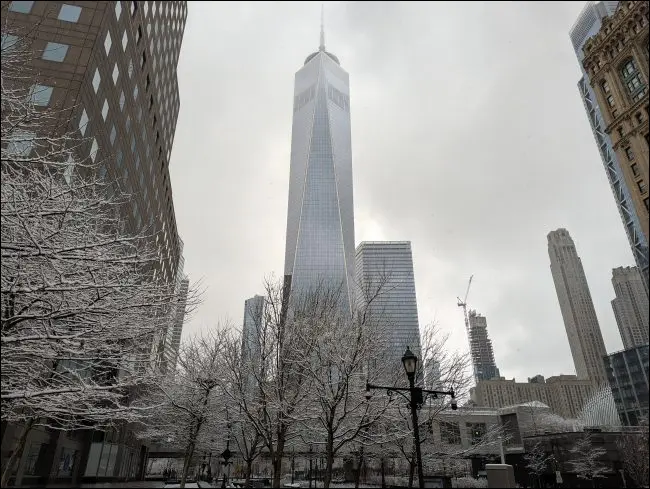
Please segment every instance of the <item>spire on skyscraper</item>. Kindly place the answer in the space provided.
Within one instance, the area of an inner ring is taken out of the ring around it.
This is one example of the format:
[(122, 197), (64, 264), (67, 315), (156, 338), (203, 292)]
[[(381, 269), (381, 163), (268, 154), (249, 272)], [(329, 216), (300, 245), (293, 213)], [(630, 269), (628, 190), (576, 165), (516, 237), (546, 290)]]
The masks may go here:
[(321, 4), (321, 15), (320, 36), (320, 40), (319, 51), (325, 51), (325, 45), (324, 24), (324, 4)]

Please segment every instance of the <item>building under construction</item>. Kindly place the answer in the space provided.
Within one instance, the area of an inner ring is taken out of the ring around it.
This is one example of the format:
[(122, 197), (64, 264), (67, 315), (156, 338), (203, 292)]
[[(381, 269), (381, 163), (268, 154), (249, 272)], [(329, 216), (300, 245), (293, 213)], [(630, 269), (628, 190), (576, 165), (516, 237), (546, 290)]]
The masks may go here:
[(470, 310), (468, 314), (469, 326), (469, 339), (471, 356), (474, 368), (475, 380), (489, 380), (500, 377), (499, 369), (496, 367), (492, 345), (491, 341), (488, 336), (486, 318), (478, 313), (474, 310)]

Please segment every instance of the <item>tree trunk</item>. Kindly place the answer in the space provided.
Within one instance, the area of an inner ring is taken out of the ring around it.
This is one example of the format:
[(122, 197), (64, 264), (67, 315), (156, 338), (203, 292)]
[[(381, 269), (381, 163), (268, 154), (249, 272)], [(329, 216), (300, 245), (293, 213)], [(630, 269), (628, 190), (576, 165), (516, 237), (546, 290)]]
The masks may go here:
[(244, 487), (248, 488), (249, 486), (250, 488), (250, 481), (252, 469), (253, 460), (251, 459), (247, 459), (246, 462), (245, 474), (245, 478)]
[(415, 470), (415, 464), (411, 461), (409, 459), (409, 480), (408, 487), (411, 488), (413, 487), (413, 483)]
[(381, 463), (381, 485), (382, 489), (386, 487), (385, 480), (385, 466), (384, 459), (382, 456)]
[(284, 427), (279, 427), (277, 431), (277, 443), (275, 452), (273, 458), (272, 462), (273, 468), (273, 479), (272, 484), (274, 488), (280, 488), (281, 480), (282, 461), (284, 449), (286, 433)]
[(34, 424), (34, 418), (28, 418), (21, 432), (14, 449), (8, 461), (1, 478), (0, 487), (7, 487), (10, 478), (11, 478), (13, 469), (17, 462), (19, 462), (22, 457), (27, 437)]
[(333, 461), (333, 433), (330, 431), (328, 431), (325, 450), (326, 452), (326, 467), (324, 479), (324, 488), (326, 489), (330, 487), (332, 475)]
[(183, 469), (181, 477), (180, 485), (180, 489), (184, 489), (185, 487), (187, 477), (194, 451), (195, 445), (195, 441), (196, 437), (192, 436), (187, 448), (186, 451)]
[(364, 459), (363, 456), (363, 446), (361, 446), (360, 451), (360, 453), (358, 463), (358, 467), (355, 476), (355, 489), (358, 489), (359, 487), (360, 478)]

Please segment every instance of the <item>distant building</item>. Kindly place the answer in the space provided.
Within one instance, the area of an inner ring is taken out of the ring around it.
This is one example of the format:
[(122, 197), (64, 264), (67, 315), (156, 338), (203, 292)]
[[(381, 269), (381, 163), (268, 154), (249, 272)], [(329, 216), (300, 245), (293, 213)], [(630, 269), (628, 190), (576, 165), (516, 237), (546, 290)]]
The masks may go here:
[(611, 301), (612, 307), (625, 349), (648, 344), (649, 340), (649, 319), (650, 313), (648, 297), (641, 276), (636, 267), (619, 267), (612, 270), (612, 283), (617, 297)]
[(561, 375), (550, 377), (543, 382), (541, 376), (535, 377), (528, 382), (518, 382), (514, 379), (508, 380), (504, 378), (478, 381), (476, 386), (470, 389), (470, 396), (475, 405), (481, 407), (502, 408), (509, 406), (533, 401), (537, 401), (549, 406), (552, 412), (566, 418), (577, 418), (587, 401), (594, 391), (594, 385), (588, 380), (579, 380), (575, 375)]
[(425, 387), (430, 390), (442, 390), (441, 379), (441, 375), (440, 362), (433, 359), (426, 359), (424, 365)]
[(487, 327), (487, 322), (485, 317), (473, 310), (468, 313), (470, 330), (469, 333), (470, 349), (474, 370), (475, 380), (488, 380), (500, 377), (499, 369), (496, 367), (492, 344), (488, 336)]
[(356, 250), (357, 300), (361, 307), (368, 305), (369, 295), (378, 294), (369, 305), (370, 318), (379, 326), (386, 336), (386, 341), (392, 353), (386, 360), (397, 369), (401, 369), (401, 358), (408, 347), (420, 358), (420, 336), (411, 245), (408, 241), (390, 241), (385, 242), (361, 242)]
[(528, 382), (531, 383), (545, 383), (545, 379), (544, 376), (538, 374), (530, 378), (528, 378)]
[(638, 425), (641, 418), (649, 415), (649, 345), (644, 345), (613, 353), (604, 357), (605, 364), (609, 382), (617, 410), (622, 423), (631, 426)]
[(566, 229), (562, 228), (551, 232), (547, 235), (551, 271), (577, 375), (578, 379), (585, 380), (589, 379), (597, 385), (607, 384), (607, 380), (602, 359), (606, 352), (604, 342), (582, 263), (570, 234)]

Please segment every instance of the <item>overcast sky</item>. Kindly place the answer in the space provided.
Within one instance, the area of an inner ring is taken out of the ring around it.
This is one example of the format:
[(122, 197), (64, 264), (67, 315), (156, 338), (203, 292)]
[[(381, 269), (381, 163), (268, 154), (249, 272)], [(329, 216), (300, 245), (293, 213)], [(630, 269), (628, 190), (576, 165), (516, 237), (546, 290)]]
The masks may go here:
[[(581, 255), (608, 352), (623, 348), (610, 304), (613, 294), (610, 269), (634, 262), (577, 88), (580, 70), (567, 34), (585, 2), (429, 2), (325, 2), (326, 48), (337, 55), (350, 78), (356, 240), (408, 240), (412, 242), (420, 326), (436, 321), (451, 337), (451, 347), (467, 350), (463, 318), (455, 298), (464, 294), (470, 274), (475, 274), (468, 304), (486, 317), (501, 375), (522, 381), (538, 372), (546, 376), (575, 373), (549, 265), (546, 234), (562, 226), (569, 230)], [(185, 243), (185, 271), (206, 288), (203, 304), (184, 328), (184, 338), (227, 319), (241, 326), (245, 299), (262, 292), (262, 280), (270, 274), (283, 275), (294, 74), (318, 47), (320, 2), (190, 2), (178, 71), (181, 105), (170, 168), (178, 230)]]

